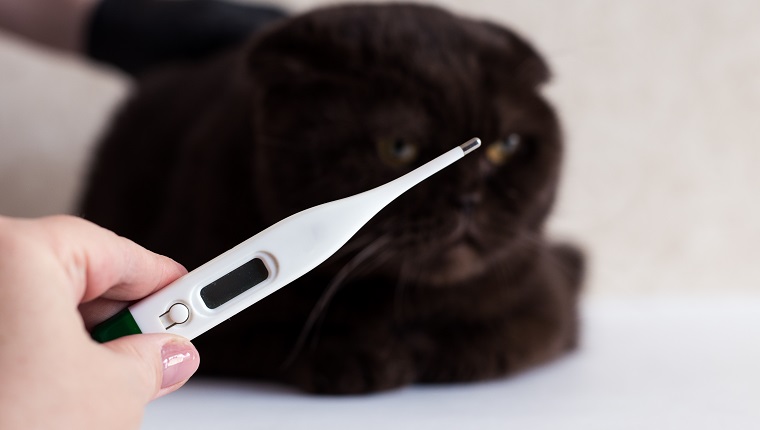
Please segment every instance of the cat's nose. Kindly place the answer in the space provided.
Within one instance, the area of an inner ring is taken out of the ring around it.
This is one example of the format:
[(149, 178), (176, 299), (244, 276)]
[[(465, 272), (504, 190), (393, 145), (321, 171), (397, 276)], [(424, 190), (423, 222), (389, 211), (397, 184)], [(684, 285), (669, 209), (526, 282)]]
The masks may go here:
[(480, 192), (470, 192), (458, 195), (455, 200), (455, 205), (460, 209), (466, 212), (473, 210), (476, 206), (480, 204), (482, 200), (482, 196)]

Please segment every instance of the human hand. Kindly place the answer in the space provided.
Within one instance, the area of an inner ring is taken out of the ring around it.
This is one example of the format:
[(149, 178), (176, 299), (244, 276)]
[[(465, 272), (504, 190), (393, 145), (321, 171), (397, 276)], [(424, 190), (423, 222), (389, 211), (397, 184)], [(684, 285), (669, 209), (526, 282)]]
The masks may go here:
[(195, 0), (173, 1), (151, 0), (98, 0), (84, 29), (85, 51), (93, 59), (114, 65), (132, 75), (139, 76), (159, 65), (168, 63), (192, 61), (221, 52), (241, 43), (267, 26), (286, 17), (285, 12), (278, 7), (266, 4), (243, 3), (224, 0)]
[(83, 50), (85, 41), (85, 34), (83, 30), (94, 6), (99, 0), (0, 0), (0, 27), (37, 42), (55, 48), (73, 51)]
[(285, 17), (285, 12), (278, 7), (267, 4), (249, 4), (224, 0), (190, 0), (180, 1), (148, 0), (0, 0), (0, 27), (47, 46), (68, 51), (87, 53), (93, 59), (112, 64), (133, 75), (140, 75), (147, 70), (163, 63), (196, 59), (222, 51), (242, 42), (268, 25)]
[(88, 222), (74, 217), (59, 216), (34, 220), (23, 220), (0, 217), (0, 382), (0, 429), (59, 428), (94, 429), (111, 428), (137, 428), (141, 421), (144, 407), (149, 401), (180, 388), (199, 366), (198, 353), (188, 340), (171, 334), (144, 334), (123, 337), (100, 345), (89, 337), (89, 329), (132, 301), (148, 295), (186, 273), (183, 267), (170, 259), (150, 252), (128, 240)]

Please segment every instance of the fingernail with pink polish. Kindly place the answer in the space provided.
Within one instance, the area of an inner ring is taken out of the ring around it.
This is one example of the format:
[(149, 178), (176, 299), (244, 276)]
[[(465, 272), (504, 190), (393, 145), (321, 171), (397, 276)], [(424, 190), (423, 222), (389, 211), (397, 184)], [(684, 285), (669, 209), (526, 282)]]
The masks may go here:
[(197, 351), (191, 343), (187, 342), (170, 342), (163, 346), (162, 351), (163, 376), (161, 388), (166, 388), (186, 380), (192, 376), (198, 368), (199, 364), (199, 356)]

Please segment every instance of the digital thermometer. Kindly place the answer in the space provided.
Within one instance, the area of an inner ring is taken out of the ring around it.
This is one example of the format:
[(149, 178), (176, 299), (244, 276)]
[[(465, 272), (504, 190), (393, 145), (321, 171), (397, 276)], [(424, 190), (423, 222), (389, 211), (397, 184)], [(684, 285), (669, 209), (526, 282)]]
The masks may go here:
[(376, 188), (359, 194), (310, 208), (293, 215), (275, 224), (199, 267), (160, 290), (132, 305), (95, 327), (91, 336), (100, 343), (131, 334), (168, 332), (193, 339), (307, 273), (335, 253), (365, 224), (385, 206), (412, 187), (458, 160), (468, 153), (480, 146), (480, 139), (473, 138), (403, 176)]

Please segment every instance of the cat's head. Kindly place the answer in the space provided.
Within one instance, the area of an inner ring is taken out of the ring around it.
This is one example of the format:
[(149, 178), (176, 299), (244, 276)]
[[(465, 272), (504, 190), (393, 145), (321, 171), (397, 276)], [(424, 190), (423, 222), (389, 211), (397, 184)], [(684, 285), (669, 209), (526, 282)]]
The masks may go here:
[(257, 203), (267, 222), (273, 222), (305, 208), (361, 192), (396, 178), (472, 137), (481, 137), (484, 147), (414, 188), (376, 216), (354, 239), (354, 248), (377, 247), (377, 271), (413, 271), (419, 282), (436, 286), (454, 284), (483, 272), (489, 265), (525, 248), (539, 233), (554, 198), (561, 156), (561, 141), (558, 123), (552, 108), (537, 92), (549, 75), (546, 64), (529, 44), (508, 30), (494, 24), (462, 18), (434, 7), (396, 4), (334, 7), (292, 18), (255, 40), (248, 52), (248, 68), (253, 87), (254, 179), (258, 190)]

